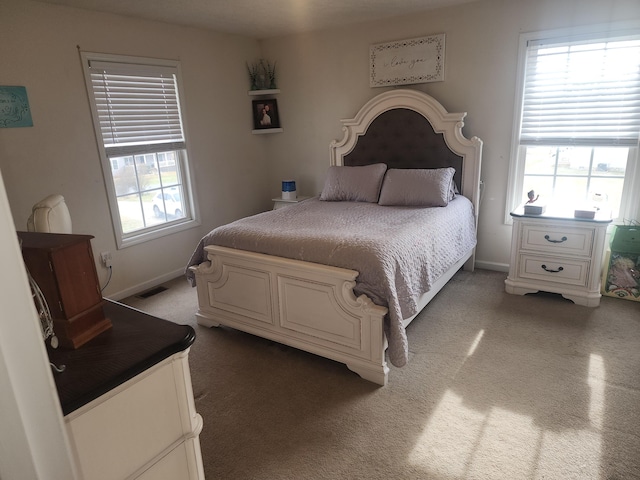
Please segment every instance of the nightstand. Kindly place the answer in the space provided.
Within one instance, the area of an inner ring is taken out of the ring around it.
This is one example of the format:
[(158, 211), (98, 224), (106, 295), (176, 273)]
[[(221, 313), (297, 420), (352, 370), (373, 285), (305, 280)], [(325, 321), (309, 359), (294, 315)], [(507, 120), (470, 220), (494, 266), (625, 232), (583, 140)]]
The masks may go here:
[(303, 201), (309, 198), (311, 198), (307, 196), (299, 196), (294, 199), (273, 198), (272, 200), (274, 203), (273, 210), (276, 210), (287, 206), (293, 204)]
[(513, 225), (509, 273), (505, 283), (506, 293), (522, 295), (542, 291), (557, 293), (579, 305), (594, 307), (600, 304), (600, 284), (607, 226), (611, 223), (611, 217), (598, 215), (593, 219), (573, 218), (573, 211), (567, 214), (550, 212), (539, 215), (525, 215), (522, 207), (511, 213)]

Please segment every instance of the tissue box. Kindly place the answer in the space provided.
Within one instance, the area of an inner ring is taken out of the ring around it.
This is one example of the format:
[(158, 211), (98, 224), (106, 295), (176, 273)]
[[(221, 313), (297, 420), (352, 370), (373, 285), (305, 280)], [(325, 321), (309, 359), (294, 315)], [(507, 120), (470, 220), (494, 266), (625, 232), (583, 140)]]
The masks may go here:
[(574, 212), (574, 218), (590, 219), (594, 219), (595, 217), (596, 210), (594, 209), (576, 209)]
[(543, 214), (546, 210), (546, 205), (542, 204), (525, 204), (524, 207), (524, 214), (527, 215), (539, 215)]

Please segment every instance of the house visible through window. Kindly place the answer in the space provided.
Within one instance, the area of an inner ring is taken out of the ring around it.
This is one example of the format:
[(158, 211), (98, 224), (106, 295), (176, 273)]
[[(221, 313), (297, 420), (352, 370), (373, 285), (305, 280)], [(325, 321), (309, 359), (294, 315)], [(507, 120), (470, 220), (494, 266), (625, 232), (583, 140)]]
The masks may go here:
[(563, 37), (558, 34), (526, 34), (521, 41), (521, 103), (516, 114), (518, 125), (512, 160), (507, 213), (525, 200), (526, 192), (533, 190), (548, 204), (571, 207), (606, 205), (618, 222), (637, 217), (640, 198), (639, 186), (638, 147), (640, 132), (640, 32), (625, 32), (614, 36), (590, 35)]
[(120, 247), (154, 238), (192, 226), (196, 221), (189, 179), (186, 143), (179, 94), (179, 64), (175, 62), (86, 53), (81, 55), (103, 166), (114, 225)]

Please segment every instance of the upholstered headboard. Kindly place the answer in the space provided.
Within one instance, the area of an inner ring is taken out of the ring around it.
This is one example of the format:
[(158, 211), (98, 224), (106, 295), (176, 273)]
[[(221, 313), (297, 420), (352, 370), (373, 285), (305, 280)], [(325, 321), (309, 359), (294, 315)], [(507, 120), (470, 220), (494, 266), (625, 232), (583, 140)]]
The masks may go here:
[(430, 123), (418, 112), (405, 108), (396, 108), (384, 112), (375, 118), (369, 126), (365, 134), (359, 138), (352, 151), (343, 157), (343, 165), (351, 166), (366, 165), (376, 163), (386, 163), (389, 168), (438, 168), (450, 166), (454, 167), (456, 171), (454, 180), (461, 192), (462, 187), (461, 183), (463, 158), (450, 150), (445, 141), (443, 133), (436, 133)]
[(460, 192), (472, 201), (477, 216), (479, 206), (480, 172), (482, 149), (482, 141), (476, 137), (468, 139), (461, 133), (466, 113), (450, 113), (434, 98), (422, 92), (406, 89), (396, 89), (379, 94), (364, 105), (354, 118), (342, 120), (344, 136), (342, 140), (332, 142), (330, 148), (330, 165), (354, 166), (385, 162), (389, 168), (438, 168), (450, 166), (456, 169), (454, 179)]

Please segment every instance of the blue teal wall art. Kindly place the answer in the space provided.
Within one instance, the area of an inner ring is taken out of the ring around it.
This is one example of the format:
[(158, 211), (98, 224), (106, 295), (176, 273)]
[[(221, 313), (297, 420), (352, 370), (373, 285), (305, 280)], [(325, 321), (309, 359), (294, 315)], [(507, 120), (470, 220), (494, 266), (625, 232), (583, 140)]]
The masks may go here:
[(20, 86), (0, 86), (0, 128), (32, 127), (33, 123), (27, 95), (26, 87)]

